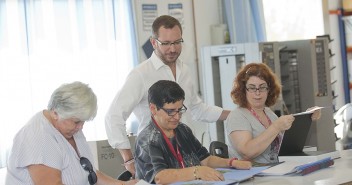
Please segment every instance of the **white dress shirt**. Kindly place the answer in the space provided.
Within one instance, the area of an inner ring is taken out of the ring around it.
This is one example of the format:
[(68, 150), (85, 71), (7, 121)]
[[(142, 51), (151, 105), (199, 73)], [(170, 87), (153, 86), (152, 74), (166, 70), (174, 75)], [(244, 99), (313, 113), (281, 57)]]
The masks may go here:
[[(139, 122), (138, 133), (148, 124), (151, 117), (148, 102), (148, 90), (151, 85), (160, 80), (169, 80), (177, 82), (185, 92), (185, 98), (184, 105), (188, 108), (187, 112), (182, 115), (182, 120), (190, 120), (190, 119), (208, 122), (213, 122), (217, 121), (221, 114), (223, 109), (216, 106), (209, 106), (203, 103), (197, 94), (195, 85), (193, 84), (192, 73), (188, 67), (178, 59), (176, 62), (176, 81), (169, 66), (165, 65), (153, 51), (152, 56), (132, 70), (126, 79), (125, 83), (115, 97), (107, 113), (105, 120), (105, 125), (109, 143), (113, 148), (124, 149), (130, 149), (131, 146), (127, 136), (126, 127), (126, 121), (133, 111)], [(182, 121), (182, 122), (187, 124), (187, 121)]]

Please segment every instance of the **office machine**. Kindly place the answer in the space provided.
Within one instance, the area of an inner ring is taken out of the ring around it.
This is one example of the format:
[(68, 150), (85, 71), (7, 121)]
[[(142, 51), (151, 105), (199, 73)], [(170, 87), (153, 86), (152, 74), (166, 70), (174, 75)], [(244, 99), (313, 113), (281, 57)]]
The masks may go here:
[[(100, 171), (112, 177), (116, 177), (124, 171), (126, 170), (124, 166), (120, 165), (124, 163), (124, 161), (118, 149), (116, 149), (112, 148), (108, 142), (108, 140), (101, 140), (97, 141), (89, 141), (88, 144), (93, 154), (94, 159), (94, 166), (98, 168), (99, 170)], [(131, 149), (134, 154), (134, 152), (135, 148), (133, 147), (135, 144), (136, 136), (129, 136), (128, 138), (130, 142), (132, 147)]]
[(281, 77), (283, 88), (282, 92), (283, 98), (289, 112), (293, 113), (305, 111), (306, 109), (315, 105), (317, 106), (326, 107), (322, 112), (321, 118), (312, 125), (305, 145), (316, 146), (318, 150), (330, 151), (335, 149), (334, 123), (333, 118), (332, 93), (330, 75), (329, 52), (328, 39), (324, 38), (317, 38), (319, 39), (300, 40), (280, 42), (280, 46), (285, 49), (280, 50), (280, 59)]

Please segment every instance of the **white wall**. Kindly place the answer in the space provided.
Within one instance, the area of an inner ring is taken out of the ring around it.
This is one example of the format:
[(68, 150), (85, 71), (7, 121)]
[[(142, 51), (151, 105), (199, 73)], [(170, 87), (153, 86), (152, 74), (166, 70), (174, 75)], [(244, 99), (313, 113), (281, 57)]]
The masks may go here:
[[(193, 0), (195, 30), (196, 36), (196, 46), (197, 56), (196, 60), (198, 65), (199, 86), (200, 90), (202, 90), (200, 65), (202, 61), (201, 60), (201, 49), (202, 47), (211, 45), (211, 25), (221, 24), (222, 19), (221, 10), (221, 0)], [(205, 147), (209, 148), (210, 143), (210, 139), (208, 127), (209, 124), (217, 124), (215, 123), (201, 123), (197, 125), (197, 133), (196, 135), (201, 142), (202, 142)], [(198, 136), (201, 134), (201, 137)]]
[[(197, 53), (197, 57), (199, 76), (201, 79), (199, 68), (201, 60), (201, 49), (202, 47), (211, 45), (211, 26), (214, 25), (223, 23), (222, 20), (222, 8), (221, 10), (222, 5), (221, 4), (222, 0), (193, 0), (194, 6), (194, 17), (195, 27), (196, 39)], [(202, 86), (201, 82), (199, 86)]]

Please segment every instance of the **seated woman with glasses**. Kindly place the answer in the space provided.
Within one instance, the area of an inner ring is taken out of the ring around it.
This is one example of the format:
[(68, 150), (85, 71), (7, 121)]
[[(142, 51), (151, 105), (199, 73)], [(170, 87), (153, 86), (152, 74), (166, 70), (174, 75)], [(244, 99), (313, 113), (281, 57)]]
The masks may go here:
[(149, 108), (152, 115), (148, 126), (141, 131), (136, 140), (135, 151), (135, 157), (136, 177), (145, 180), (150, 183), (163, 184), (168, 184), (180, 181), (188, 181), (200, 179), (206, 181), (219, 181), (224, 180), (224, 175), (212, 168), (221, 167), (233, 167), (239, 169), (250, 169), (251, 163), (247, 161), (243, 161), (232, 159), (225, 159), (215, 156), (211, 156), (205, 147), (203, 147), (186, 124), (179, 122), (182, 116), (187, 110), (183, 103), (185, 99), (185, 94), (182, 88), (176, 82), (165, 80), (160, 80), (152, 85), (148, 91)]
[[(283, 134), (284, 131), (290, 128), (295, 118), (291, 115), (283, 115), (278, 118), (274, 112), (269, 107), (274, 105), (279, 97), (281, 90), (281, 86), (276, 76), (266, 64), (260, 63), (252, 63), (242, 67), (234, 81), (231, 96), (233, 100), (238, 106), (230, 113), (226, 122), (225, 123), (225, 134), (226, 143), (229, 147), (229, 153), (230, 157), (236, 157), (240, 159), (253, 161), (259, 163), (278, 163), (278, 154)], [(321, 113), (319, 109), (312, 114), (312, 120), (319, 119)]]
[(16, 135), (13, 141), (13, 147), (8, 161), (6, 181), (6, 185), (23, 184), (49, 185), (53, 184), (57, 185), (61, 184), (74, 185), (100, 184), (102, 185), (135, 184), (136, 180), (125, 182), (114, 179), (93, 168), (91, 161), (93, 161), (93, 156), (82, 130), (85, 121), (91, 120), (96, 116), (97, 110), (97, 98), (93, 91), (87, 85), (80, 82), (72, 82), (74, 83), (65, 84), (56, 89), (51, 96), (47, 110), (40, 111), (33, 116), (29, 121)]

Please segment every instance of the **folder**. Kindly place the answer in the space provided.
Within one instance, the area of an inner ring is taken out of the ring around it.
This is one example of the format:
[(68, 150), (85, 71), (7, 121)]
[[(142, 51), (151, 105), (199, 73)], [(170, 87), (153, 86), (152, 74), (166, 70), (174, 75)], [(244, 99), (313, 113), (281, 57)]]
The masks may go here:
[(264, 170), (268, 168), (268, 166), (265, 166), (261, 167), (252, 167), (251, 169), (247, 170), (240, 170), (232, 168), (216, 168), (216, 170), (220, 172), (224, 175), (225, 181), (208, 181), (196, 180), (185, 182), (181, 182), (173, 183), (170, 185), (193, 185), (197, 184), (202, 185), (206, 184), (209, 185), (225, 185), (237, 183), (245, 181), (250, 179), (257, 174)]
[(333, 159), (329, 157), (317, 161), (306, 163), (301, 163), (293, 161), (291, 161), (285, 162), (267, 169), (258, 174), (260, 176), (290, 175), (306, 175), (319, 170), (322, 169), (327, 168), (333, 165), (334, 163)]

